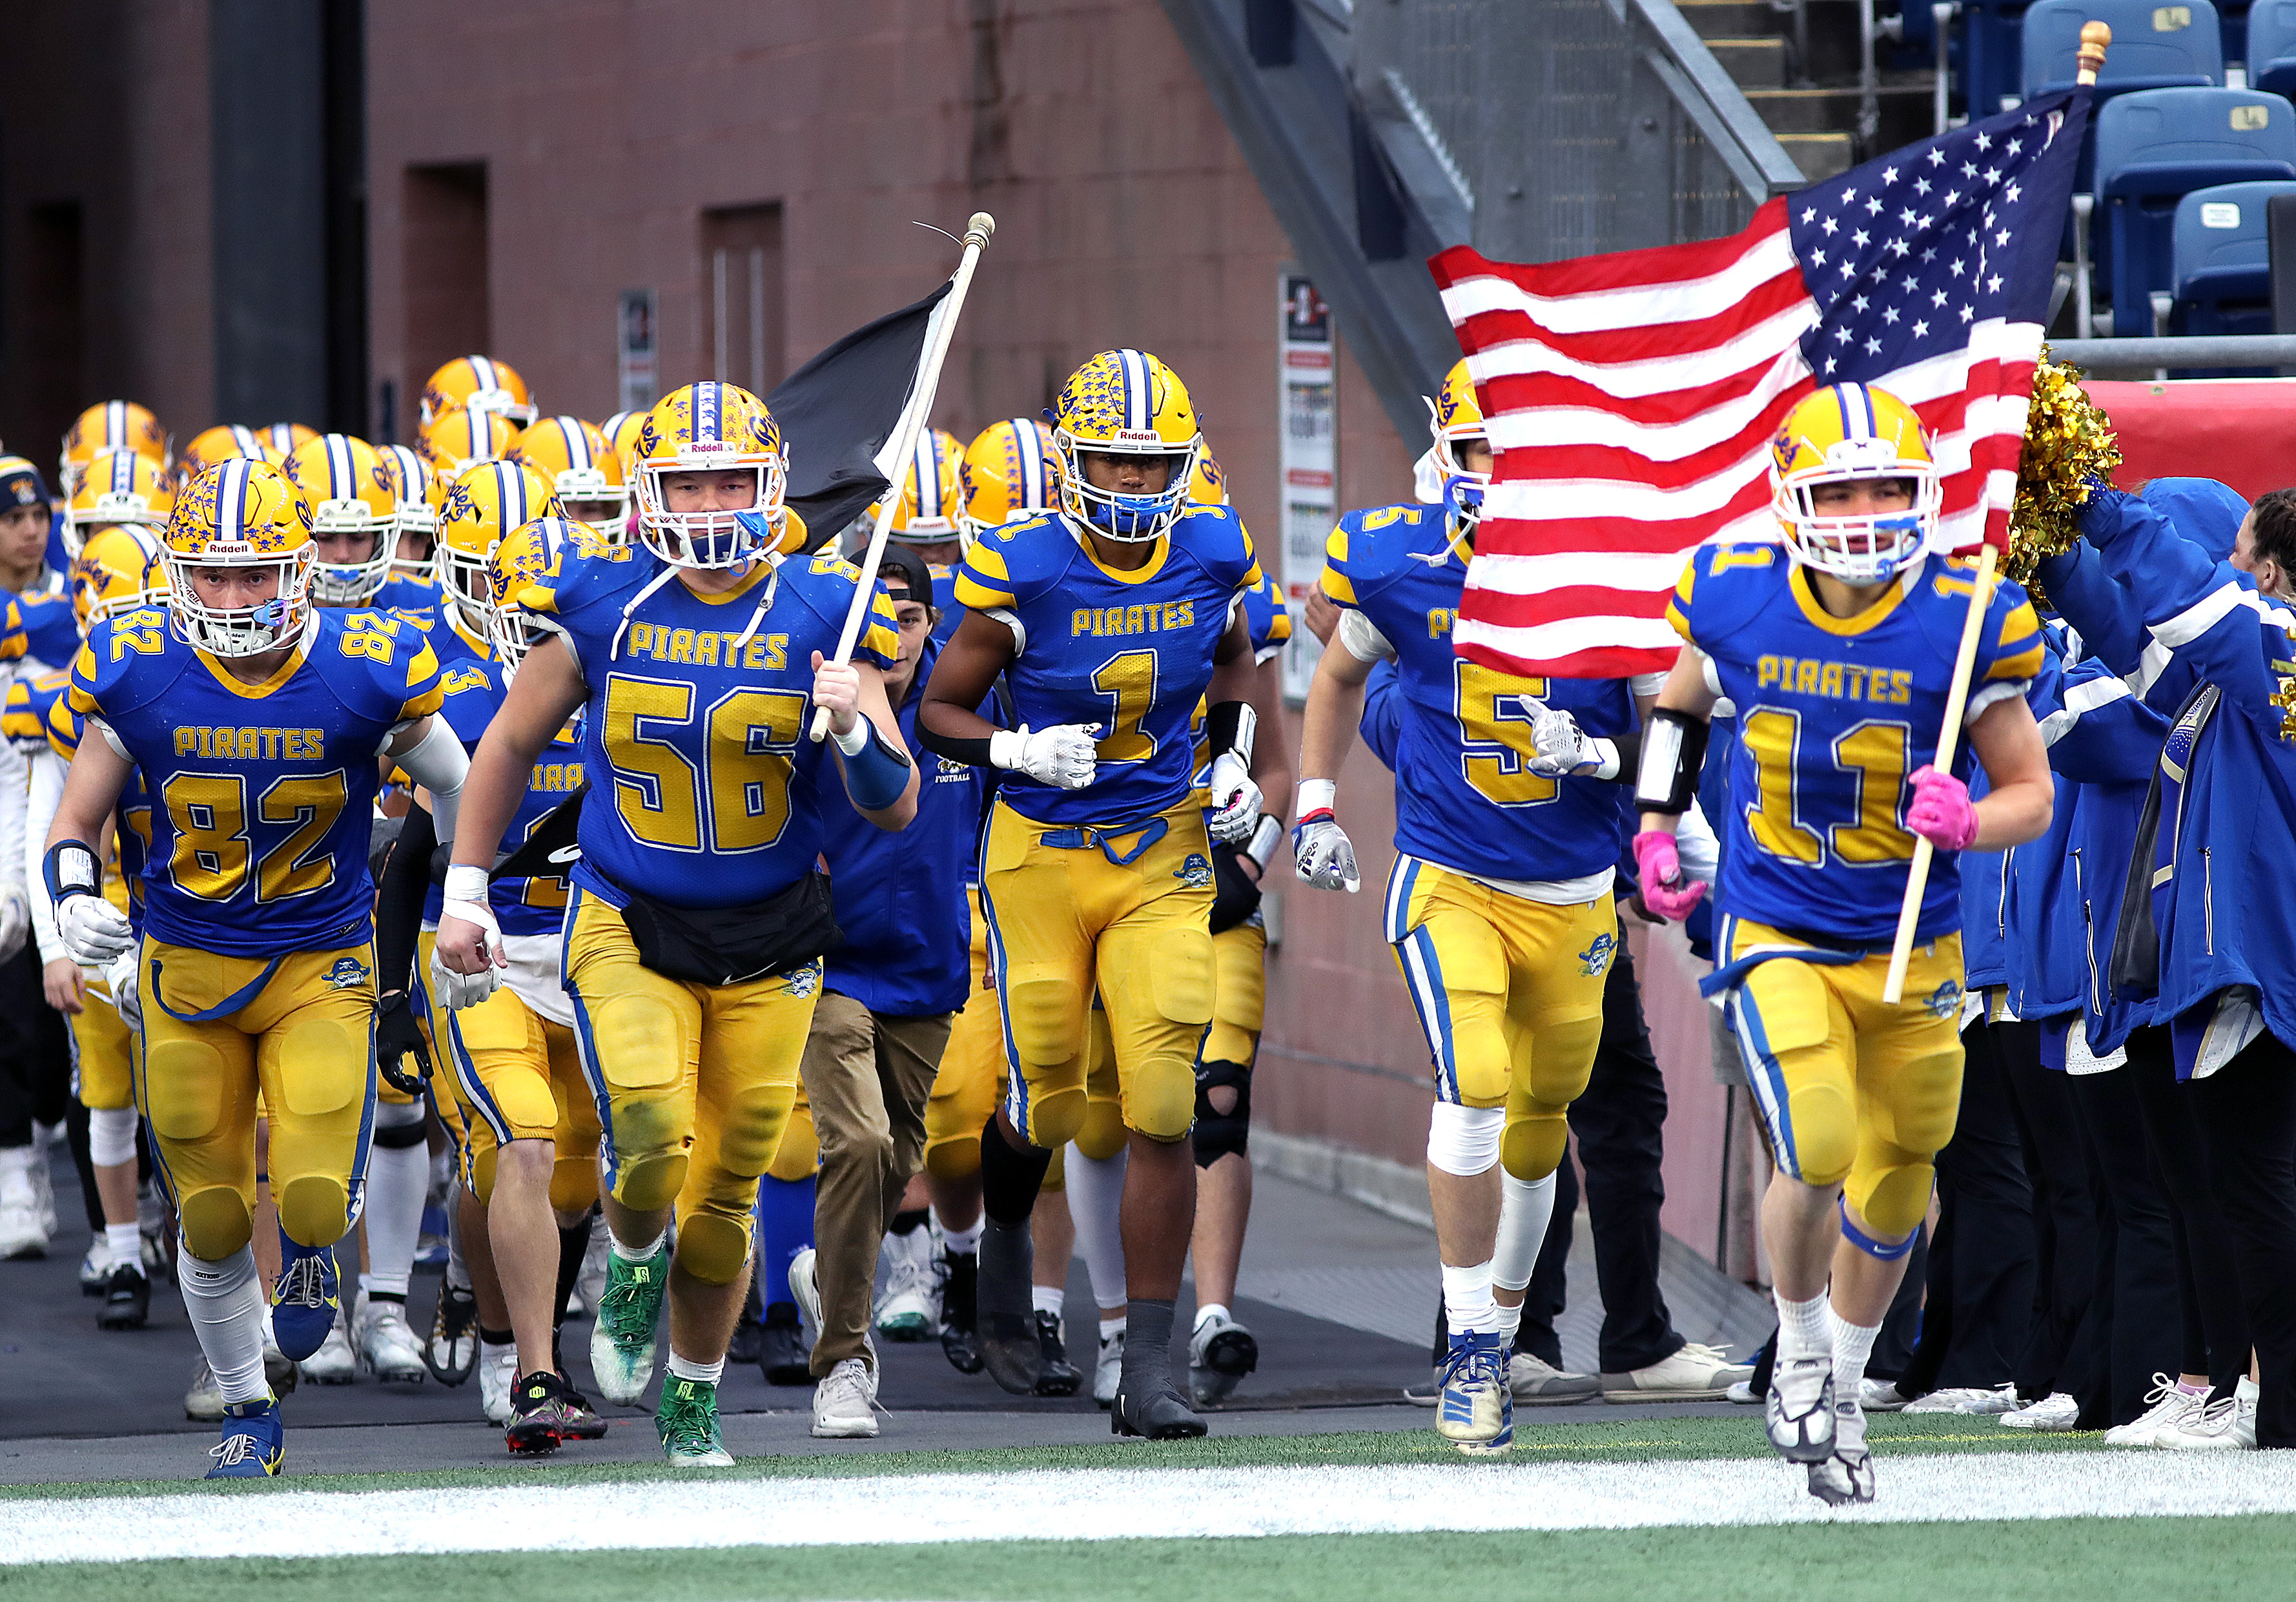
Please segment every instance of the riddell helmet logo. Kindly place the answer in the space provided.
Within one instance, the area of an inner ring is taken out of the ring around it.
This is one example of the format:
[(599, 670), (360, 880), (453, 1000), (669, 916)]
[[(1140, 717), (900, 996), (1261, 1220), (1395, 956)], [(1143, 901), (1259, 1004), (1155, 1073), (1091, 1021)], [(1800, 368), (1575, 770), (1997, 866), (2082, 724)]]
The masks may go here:
[(244, 541), (208, 541), (203, 554), (210, 557), (224, 558), (241, 556), (251, 556), (258, 554), (253, 545)]
[(1119, 444), (1162, 447), (1165, 443), (1160, 435), (1152, 430), (1119, 429), (1115, 431), (1114, 441)]
[(696, 440), (688, 443), (685, 448), (685, 454), (702, 454), (732, 451), (736, 448), (727, 441), (710, 440)]

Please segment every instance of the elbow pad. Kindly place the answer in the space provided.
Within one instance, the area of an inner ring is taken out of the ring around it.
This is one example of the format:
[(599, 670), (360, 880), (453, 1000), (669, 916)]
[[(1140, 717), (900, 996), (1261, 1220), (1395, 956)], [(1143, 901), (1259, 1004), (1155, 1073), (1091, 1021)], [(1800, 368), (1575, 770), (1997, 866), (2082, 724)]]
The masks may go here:
[(844, 760), (848, 794), (857, 807), (865, 811), (882, 810), (898, 801), (906, 786), (914, 765), (906, 752), (889, 744), (873, 720), (863, 715), (849, 734), (834, 736)]
[(1678, 816), (1687, 810), (1694, 799), (1710, 733), (1709, 721), (1670, 708), (1656, 708), (1644, 733), (1634, 798), (1637, 811)]
[(431, 813), (438, 839), (443, 842), (454, 840), (461, 791), (469, 768), (469, 759), (460, 739), (442, 717), (432, 717), (428, 735), (396, 759), (398, 765), (413, 781), (430, 792)]

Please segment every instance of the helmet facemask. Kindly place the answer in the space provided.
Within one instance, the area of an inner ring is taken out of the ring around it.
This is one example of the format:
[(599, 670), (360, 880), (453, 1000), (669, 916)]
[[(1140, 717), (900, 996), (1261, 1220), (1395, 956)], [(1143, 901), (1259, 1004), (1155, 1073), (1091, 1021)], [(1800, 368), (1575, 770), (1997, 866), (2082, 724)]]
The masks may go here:
[[(1822, 465), (1805, 467), (1777, 479), (1772, 507), (1784, 531), (1784, 541), (1792, 560), (1848, 585), (1864, 587), (1880, 584), (1923, 555), (1941, 509), (1942, 483), (1935, 465), (1929, 462), (1902, 457), (1890, 440), (1866, 438), (1833, 443)], [(1820, 511), (1817, 494), (1830, 485), (1902, 482), (1909, 488), (1909, 505), (1903, 510), (1849, 514)]]
[(314, 532), (319, 536), (340, 533), (365, 534), (373, 542), (369, 555), (355, 563), (340, 563), (315, 559), (311, 582), (311, 599), (320, 606), (352, 606), (365, 604), (377, 595), (394, 570), (398, 540), (396, 521), (377, 520), (367, 503), (357, 497), (318, 502), (314, 509)]
[[(217, 543), (194, 555), (168, 549), (161, 559), (168, 577), (169, 620), (180, 639), (214, 656), (226, 658), (247, 657), (293, 643), (309, 620), (310, 580), (316, 553), (309, 543), (286, 553), (258, 552), (251, 545)], [(213, 607), (200, 600), (193, 577), (197, 571), (213, 568), (275, 570), (279, 579), (275, 596), (239, 607)]]
[[(639, 463), (636, 491), (639, 538), (647, 549), (673, 566), (707, 571), (741, 568), (776, 548), (786, 526), (784, 464), (778, 455), (750, 456), (749, 460), (718, 461), (705, 451), (685, 451), (676, 457)], [(693, 512), (668, 511), (664, 481), (678, 474), (742, 470), (756, 474), (756, 490), (746, 505)]]
[[(1150, 543), (1164, 536), (1188, 505), (1188, 486), (1201, 442), (1193, 438), (1177, 448), (1152, 431), (1120, 430), (1114, 440), (1079, 440), (1064, 428), (1055, 428), (1054, 439), (1063, 465), (1060, 491), (1062, 511), (1099, 535), (1120, 543)], [(1169, 465), (1166, 483), (1160, 490), (1133, 495), (1100, 488), (1088, 481), (1083, 457), (1091, 454), (1162, 459)]]

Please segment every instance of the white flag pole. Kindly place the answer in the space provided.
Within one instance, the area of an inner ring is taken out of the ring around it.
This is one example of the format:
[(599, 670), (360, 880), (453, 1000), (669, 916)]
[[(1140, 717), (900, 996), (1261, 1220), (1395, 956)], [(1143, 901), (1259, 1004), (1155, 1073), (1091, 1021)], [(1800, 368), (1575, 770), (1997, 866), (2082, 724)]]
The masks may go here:
[[(862, 574), (841, 629), (834, 661), (840, 665), (849, 661), (872, 604), (874, 584), (902, 485), (898, 469), (912, 455), (916, 439), (932, 407), (939, 373), (980, 254), (996, 226), (991, 215), (976, 211), (969, 220), (963, 242), (964, 252), (952, 280), (952, 287), (932, 326), (908, 402), (880, 461), (894, 464), (890, 489), (878, 505), (869, 543), (860, 566)], [(826, 707), (817, 710), (808, 732), (816, 743), (827, 736), (831, 714)]]

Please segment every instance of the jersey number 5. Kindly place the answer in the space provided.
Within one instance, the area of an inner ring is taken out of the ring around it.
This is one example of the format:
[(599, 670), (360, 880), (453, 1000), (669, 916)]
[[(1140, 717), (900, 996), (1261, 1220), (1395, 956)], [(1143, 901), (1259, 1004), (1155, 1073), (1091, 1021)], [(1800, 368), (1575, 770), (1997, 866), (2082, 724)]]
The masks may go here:
[(1546, 679), (1515, 678), (1461, 657), (1455, 662), (1455, 706), (1463, 740), (1462, 765), (1466, 781), (1492, 804), (1510, 808), (1550, 802), (1559, 794), (1559, 781), (1528, 772), (1524, 761), (1535, 752), (1531, 722), (1548, 687)]
[(676, 732), (695, 722), (695, 688), (692, 684), (610, 675), (604, 700), (603, 744), (612, 767), (617, 809), (637, 841), (669, 850), (729, 854), (765, 849), (779, 840), (790, 817), (788, 788), (808, 698), (800, 691), (734, 689), (706, 710), (703, 760), (697, 765)]

